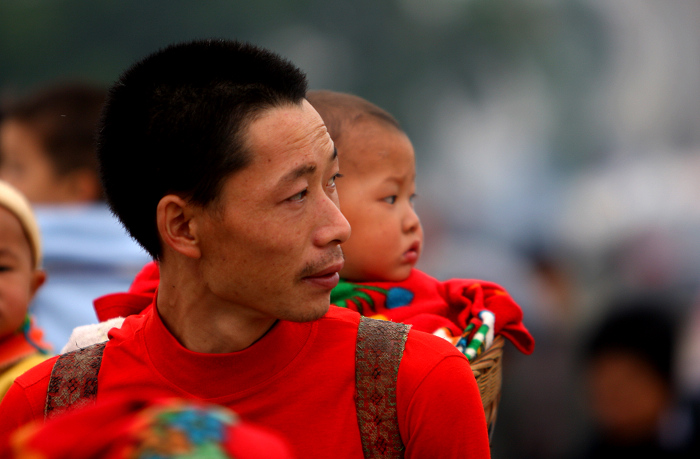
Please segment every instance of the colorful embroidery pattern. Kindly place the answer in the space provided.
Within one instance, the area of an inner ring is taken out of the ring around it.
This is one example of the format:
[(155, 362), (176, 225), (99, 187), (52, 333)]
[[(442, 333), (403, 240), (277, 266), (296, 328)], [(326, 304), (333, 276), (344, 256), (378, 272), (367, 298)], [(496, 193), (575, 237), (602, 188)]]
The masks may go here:
[(331, 293), (331, 304), (359, 312), (363, 316), (384, 320), (412, 324), (414, 329), (436, 335), (452, 343), (469, 361), (473, 361), (489, 348), (496, 334), (502, 334), (512, 340), (524, 353), (531, 353), (534, 342), (531, 336), (521, 323), (522, 311), (499, 285), (472, 279), (457, 279), (441, 282), (415, 269), (408, 278), (401, 281), (352, 282), (342, 279)]
[[(370, 294), (370, 292), (378, 293), (380, 298), (384, 300), (384, 304), (387, 309), (391, 309), (404, 306), (409, 305), (414, 298), (414, 294), (409, 290), (402, 287), (392, 287), (388, 289), (372, 286), (354, 283), (341, 279), (339, 283), (331, 292), (331, 303), (337, 306), (356, 310), (362, 315), (369, 316), (377, 313), (377, 305), (374, 298)], [(365, 304), (369, 308), (365, 312)]]

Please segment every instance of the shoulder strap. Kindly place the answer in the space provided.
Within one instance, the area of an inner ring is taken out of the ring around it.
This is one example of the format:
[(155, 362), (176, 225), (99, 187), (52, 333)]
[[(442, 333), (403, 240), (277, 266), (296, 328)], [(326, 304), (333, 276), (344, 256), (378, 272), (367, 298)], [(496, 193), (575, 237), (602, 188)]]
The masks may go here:
[(53, 367), (47, 393), (45, 408), (45, 419), (49, 419), (71, 409), (88, 405), (94, 403), (97, 393), (97, 381), (106, 342), (103, 342), (60, 355)]
[(402, 458), (404, 448), (399, 431), (396, 404), (396, 387), (399, 365), (402, 358), (410, 325), (368, 318), (362, 316), (358, 330), (356, 352), (356, 406), (364, 456), (366, 458)]

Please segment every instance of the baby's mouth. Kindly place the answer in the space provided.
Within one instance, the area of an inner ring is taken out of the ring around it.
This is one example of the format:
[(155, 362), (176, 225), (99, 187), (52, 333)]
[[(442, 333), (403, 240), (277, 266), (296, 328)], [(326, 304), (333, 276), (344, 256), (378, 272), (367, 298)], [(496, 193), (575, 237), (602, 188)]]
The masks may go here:
[(408, 250), (404, 253), (403, 257), (406, 262), (412, 263), (416, 263), (418, 259), (420, 247), (420, 243), (417, 241), (410, 245)]

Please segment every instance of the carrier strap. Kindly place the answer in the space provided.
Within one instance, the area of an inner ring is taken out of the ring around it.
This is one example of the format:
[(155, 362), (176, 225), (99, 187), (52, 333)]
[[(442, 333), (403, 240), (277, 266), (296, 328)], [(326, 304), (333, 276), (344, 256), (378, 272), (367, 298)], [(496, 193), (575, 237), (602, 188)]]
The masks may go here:
[(356, 405), (364, 458), (402, 458), (404, 449), (399, 430), (396, 403), (396, 387), (399, 365), (402, 358), (410, 325), (368, 318), (363, 316), (360, 321), (357, 337), (356, 354)]
[(60, 355), (53, 367), (47, 393), (45, 408), (45, 419), (49, 419), (69, 410), (93, 404), (97, 394), (97, 387), (98, 375), (106, 342), (103, 342)]

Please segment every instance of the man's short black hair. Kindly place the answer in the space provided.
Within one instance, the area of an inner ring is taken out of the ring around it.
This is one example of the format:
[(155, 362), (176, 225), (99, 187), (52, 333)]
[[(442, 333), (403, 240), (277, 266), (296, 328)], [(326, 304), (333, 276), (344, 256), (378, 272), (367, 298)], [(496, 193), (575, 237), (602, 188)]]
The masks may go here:
[(301, 103), (306, 94), (307, 82), (305, 74), (290, 62), (267, 50), (243, 42), (223, 40), (198, 40), (169, 46), (147, 57), (126, 70), (110, 91), (103, 115), (98, 140), (98, 151), (104, 190), (112, 210), (133, 237), (157, 260), (162, 254), (156, 223), (156, 207), (161, 198), (170, 193), (176, 194), (196, 204), (205, 206), (218, 196), (225, 178), (251, 163), (251, 152), (245, 150), (246, 131), (251, 122), (265, 109)]

